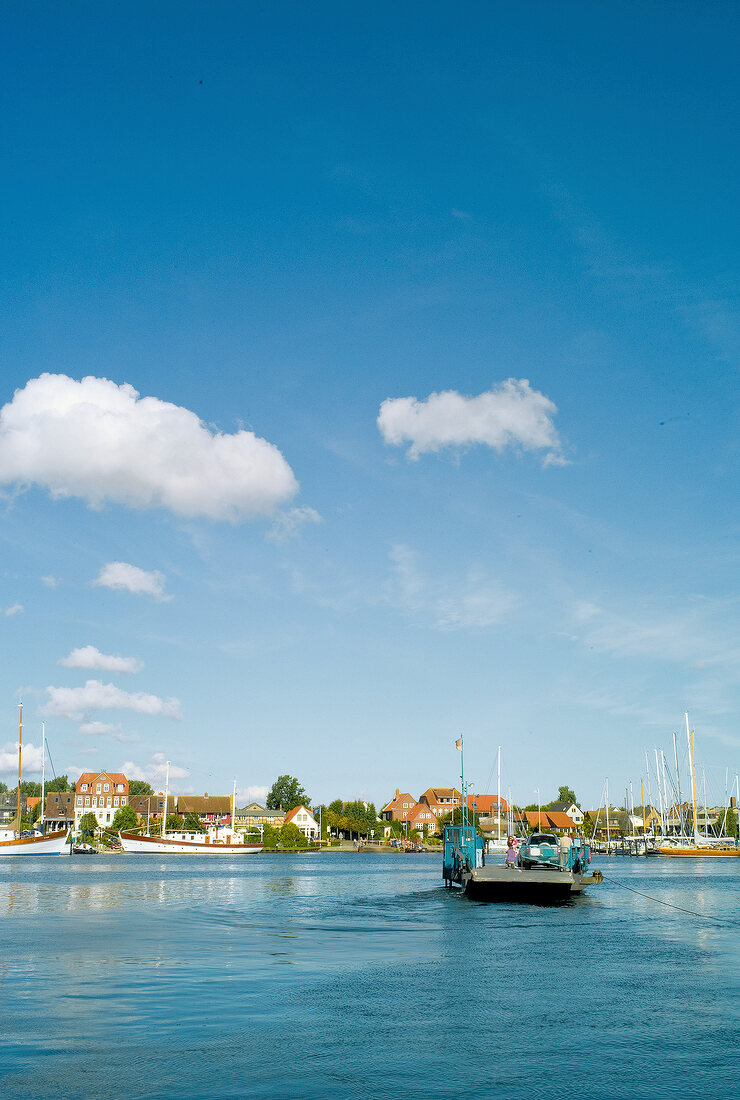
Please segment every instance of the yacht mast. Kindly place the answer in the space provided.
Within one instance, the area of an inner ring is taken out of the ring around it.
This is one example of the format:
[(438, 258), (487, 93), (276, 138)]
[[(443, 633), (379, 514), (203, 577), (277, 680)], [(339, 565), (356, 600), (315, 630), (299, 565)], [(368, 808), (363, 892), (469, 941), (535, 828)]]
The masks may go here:
[(499, 744), (498, 749), (497, 785), (497, 839), (500, 840), (501, 833), (500, 830), (500, 821), (501, 781), (501, 747)]
[(691, 756), (691, 780), (692, 798), (693, 820), (693, 828), (695, 839), (698, 834), (696, 804), (695, 771), (694, 742), (694, 732), (689, 730), (688, 712), (685, 712), (685, 718), (687, 735)]
[(45, 798), (45, 723), (42, 722), (42, 767), (41, 790), (40, 830), (43, 835), (44, 832), (44, 820)]
[(19, 743), (18, 766), (17, 808), (17, 834), (19, 838), (22, 830), (21, 793), (21, 766), (22, 746), (23, 724), (23, 705), (21, 701), (19, 705), (20, 714), (19, 723)]
[(167, 812), (168, 800), (168, 790), (169, 776), (170, 762), (166, 761), (166, 777), (165, 788), (164, 809), (161, 834), (164, 838), (166, 831)]

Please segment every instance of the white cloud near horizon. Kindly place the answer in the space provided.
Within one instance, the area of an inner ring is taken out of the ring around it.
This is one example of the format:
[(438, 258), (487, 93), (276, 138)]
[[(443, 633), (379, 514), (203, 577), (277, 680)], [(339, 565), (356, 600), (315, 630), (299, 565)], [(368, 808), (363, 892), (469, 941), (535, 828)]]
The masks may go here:
[(519, 605), (518, 597), (478, 569), (469, 569), (466, 575), (449, 580), (436, 578), (431, 580), (421, 573), (418, 563), (418, 555), (413, 549), (403, 544), (398, 544), (391, 549), (389, 556), (392, 564), (393, 580), (389, 588), (390, 602), (431, 623), (434, 629), (443, 630), (485, 629), (498, 625)]
[[(22, 749), (22, 770), (27, 778), (28, 773), (40, 773), (42, 769), (42, 761), (43, 757), (41, 745), (35, 746), (30, 742), (24, 742)], [(6, 742), (0, 752), (0, 775), (13, 774), (16, 778), (17, 785), (18, 752), (18, 742)]]
[(264, 806), (269, 792), (268, 786), (264, 785), (251, 785), (243, 788), (237, 787), (236, 797), (238, 806), (243, 806), (255, 801)]
[(68, 656), (60, 659), (58, 663), (64, 667), (97, 670), (124, 673), (137, 673), (143, 669), (143, 662), (133, 657), (123, 657), (116, 655), (108, 655), (101, 653), (95, 646), (89, 645), (72, 650)]
[(89, 376), (77, 381), (67, 376), (46, 373), (27, 382), (0, 411), (0, 483), (22, 486), (39, 485), (56, 498), (80, 497), (93, 509), (110, 502), (138, 509), (163, 507), (179, 516), (237, 523), (258, 515), (268, 515), (295, 496), (299, 484), (279, 448), (243, 428), (231, 435), (209, 429), (192, 411), (154, 397), (142, 397), (130, 384)]
[(553, 423), (557, 408), (550, 398), (531, 388), (528, 379), (510, 379), (477, 396), (465, 396), (456, 391), (435, 392), (422, 401), (414, 397), (388, 398), (381, 404), (377, 424), (385, 442), (398, 447), (410, 442), (407, 457), (416, 461), (421, 454), (438, 451), (445, 447), (464, 448), (476, 445), (485, 445), (499, 452), (508, 447), (520, 447), (525, 450), (545, 450), (544, 465), (564, 465), (559, 437)]
[[(165, 780), (167, 772), (167, 766), (165, 754), (161, 752), (156, 752), (152, 756), (150, 761), (142, 766), (132, 761), (125, 761), (118, 770), (124, 773), (128, 780), (135, 779), (146, 781), (156, 789), (164, 789)], [(169, 773), (170, 782), (187, 778), (191, 775), (188, 770), (170, 762)], [(172, 785), (169, 793), (174, 793)]]
[(108, 563), (102, 567), (98, 577), (92, 582), (93, 586), (105, 587), (115, 590), (124, 590), (136, 594), (151, 595), (160, 602), (166, 602), (172, 599), (171, 595), (165, 594), (164, 589), (166, 579), (164, 575), (158, 571), (146, 571), (129, 563), (117, 561)]
[(62, 717), (81, 722), (86, 720), (91, 713), (106, 710), (125, 709), (152, 716), (181, 719), (181, 709), (179, 700), (175, 698), (165, 700), (155, 695), (144, 693), (129, 693), (112, 684), (105, 684), (97, 680), (87, 680), (84, 686), (72, 688), (49, 686), (45, 689), (48, 698), (41, 711), (46, 715)]

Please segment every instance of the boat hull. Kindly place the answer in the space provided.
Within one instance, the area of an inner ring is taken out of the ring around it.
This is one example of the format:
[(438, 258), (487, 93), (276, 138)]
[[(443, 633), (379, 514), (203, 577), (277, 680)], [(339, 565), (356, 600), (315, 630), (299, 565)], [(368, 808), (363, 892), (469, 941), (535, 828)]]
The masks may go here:
[(579, 894), (587, 886), (601, 881), (601, 874), (584, 875), (568, 870), (553, 870), (534, 867), (529, 869), (499, 865), (476, 868), (464, 875), (462, 885), (469, 896), (483, 900), (490, 900), (540, 902), (556, 901)]
[(709, 858), (736, 858), (740, 857), (740, 849), (732, 847), (723, 848), (719, 847), (715, 848), (685, 847), (667, 847), (659, 846), (657, 850), (660, 855), (674, 857)]
[(59, 855), (68, 854), (68, 830), (63, 830), (41, 836), (15, 838), (8, 840), (0, 840), (0, 858), (5, 857), (51, 855)]
[(194, 855), (225, 856), (256, 854), (262, 851), (262, 846), (243, 843), (210, 842), (181, 840), (176, 838), (140, 836), (132, 833), (120, 832), (119, 836), (123, 851), (127, 853), (171, 854), (189, 854)]

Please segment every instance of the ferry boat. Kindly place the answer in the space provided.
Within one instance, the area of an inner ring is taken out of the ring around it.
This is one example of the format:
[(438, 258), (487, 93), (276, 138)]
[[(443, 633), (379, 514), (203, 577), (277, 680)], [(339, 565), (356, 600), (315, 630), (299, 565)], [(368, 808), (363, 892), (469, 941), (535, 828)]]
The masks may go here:
[(603, 877), (600, 871), (589, 872), (590, 854), (588, 843), (583, 839), (559, 838), (553, 834), (533, 834), (520, 845), (517, 864), (508, 867), (497, 852), (495, 863), (486, 858), (486, 842), (471, 825), (444, 827), (443, 878), (446, 886), (462, 888), (469, 896), (487, 900), (520, 900), (546, 902), (580, 894), (588, 885), (601, 883)]

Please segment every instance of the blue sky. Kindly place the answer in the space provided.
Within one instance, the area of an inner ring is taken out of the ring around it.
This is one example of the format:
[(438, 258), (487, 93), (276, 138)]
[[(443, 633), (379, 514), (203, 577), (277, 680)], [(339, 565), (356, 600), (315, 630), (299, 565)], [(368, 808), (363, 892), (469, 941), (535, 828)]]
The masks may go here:
[(120, 767), (160, 785), (169, 758), (176, 790), (260, 792), (284, 771), (299, 776), (314, 801), (361, 797), (384, 803), (394, 792), (453, 782), (460, 766), (453, 740), (464, 734), (468, 775), (478, 790), (495, 789), (496, 746), (503, 745), (503, 789), (523, 804), (569, 783), (584, 802), (598, 804), (606, 775), (615, 796), (644, 772), (644, 750), (669, 745), (688, 708), (708, 786), (719, 799), (739, 765), (738, 432), (737, 6), (729, 4), (384, 4), (11, 4), (5, 11), (0, 442), (4, 736), (0, 741), (1, 775), (12, 780), (17, 700), (24, 698), (25, 738), (36, 747), (44, 720), (57, 772)]

